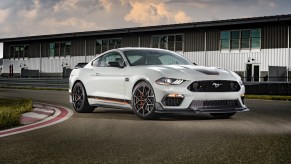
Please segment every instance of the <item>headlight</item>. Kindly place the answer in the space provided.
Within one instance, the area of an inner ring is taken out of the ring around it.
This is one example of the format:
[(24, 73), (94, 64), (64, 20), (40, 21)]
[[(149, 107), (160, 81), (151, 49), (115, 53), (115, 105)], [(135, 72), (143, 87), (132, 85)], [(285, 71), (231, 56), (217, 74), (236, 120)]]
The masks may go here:
[(243, 83), (241, 77), (236, 73), (232, 71), (229, 72), (233, 73), (231, 74), (235, 76), (238, 81), (238, 82), (242, 87)]
[(162, 77), (164, 78), (161, 78), (155, 81), (157, 84), (162, 85), (177, 85), (181, 84), (185, 81), (187, 80), (178, 79), (170, 78)]

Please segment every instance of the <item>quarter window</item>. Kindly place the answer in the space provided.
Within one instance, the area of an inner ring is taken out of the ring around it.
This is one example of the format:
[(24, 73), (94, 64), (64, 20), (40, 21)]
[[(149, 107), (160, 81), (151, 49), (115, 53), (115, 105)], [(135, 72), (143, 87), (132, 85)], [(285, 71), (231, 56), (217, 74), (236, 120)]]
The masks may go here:
[(96, 59), (92, 62), (92, 66), (98, 67), (99, 66), (100, 58), (100, 57)]
[(170, 50), (175, 51), (183, 51), (183, 35), (179, 34), (176, 34), (172, 35), (160, 35), (152, 36), (151, 43), (151, 47), (154, 48), (158, 48)]

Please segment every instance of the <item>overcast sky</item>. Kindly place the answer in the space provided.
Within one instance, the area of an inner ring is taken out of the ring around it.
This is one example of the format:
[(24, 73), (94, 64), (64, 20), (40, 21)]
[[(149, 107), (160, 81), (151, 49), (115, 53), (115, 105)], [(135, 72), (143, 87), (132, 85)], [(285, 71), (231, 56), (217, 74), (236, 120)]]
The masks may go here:
[(291, 14), (291, 0), (0, 0), (0, 38), (15, 37), (37, 35), (73, 32), (132, 27), (190, 22), (194, 22), (238, 18), (275, 15), (287, 14)]

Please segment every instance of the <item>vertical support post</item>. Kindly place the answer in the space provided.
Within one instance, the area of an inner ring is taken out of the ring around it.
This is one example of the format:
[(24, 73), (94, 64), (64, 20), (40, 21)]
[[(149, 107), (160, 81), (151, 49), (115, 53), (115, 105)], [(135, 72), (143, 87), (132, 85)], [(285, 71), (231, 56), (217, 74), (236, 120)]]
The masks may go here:
[(207, 35), (205, 31), (204, 34), (204, 49), (205, 61), (205, 65), (206, 67), (208, 63), (207, 62), (208, 58), (207, 60), (207, 38), (206, 40)]
[(290, 53), (290, 27), (288, 24), (288, 32), (287, 33), (288, 37), (287, 35), (288, 41), (287, 42), (288, 46), (287, 44), (288, 50), (288, 61), (287, 76), (287, 82), (289, 82), (289, 73), (291, 65), (290, 66), (291, 63), (290, 58), (291, 60)]
[(268, 82), (270, 82), (270, 65), (268, 65), (268, 71), (269, 69), (268, 74)]
[(39, 79), (41, 77), (41, 73), (42, 63), (42, 45), (40, 42), (40, 48), (39, 46), (40, 51), (39, 52), (40, 56), (40, 60), (38, 61), (40, 61), (39, 66)]
[(87, 54), (87, 50), (86, 46), (87, 48), (86, 43), (86, 38), (85, 40), (85, 45), (84, 50), (85, 58), (85, 62), (87, 62), (87, 56), (86, 58)]
[(140, 47), (141, 43), (140, 37), (139, 35), (138, 42), (138, 47)]

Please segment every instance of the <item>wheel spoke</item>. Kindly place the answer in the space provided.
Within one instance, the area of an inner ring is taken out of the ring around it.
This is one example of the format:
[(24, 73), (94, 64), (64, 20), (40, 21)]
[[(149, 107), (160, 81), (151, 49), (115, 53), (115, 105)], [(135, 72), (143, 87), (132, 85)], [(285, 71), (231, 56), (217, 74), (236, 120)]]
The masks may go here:
[(148, 97), (150, 90), (148, 90), (145, 95), (145, 97)]
[(138, 87), (133, 94), (133, 105), (137, 113), (144, 116), (150, 114), (151, 112), (154, 108), (154, 95), (152, 89), (145, 85), (141, 85), (143, 86)]
[(138, 88), (137, 91), (139, 91), (142, 96), (143, 93), (140, 89), (142, 88)]
[(142, 92), (144, 96), (145, 90), (145, 85), (143, 85), (143, 92)]

